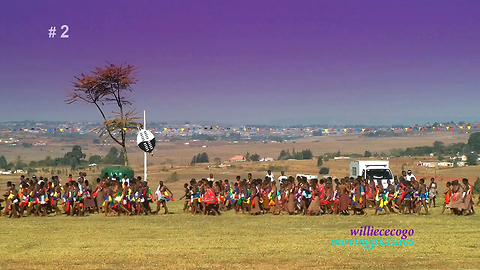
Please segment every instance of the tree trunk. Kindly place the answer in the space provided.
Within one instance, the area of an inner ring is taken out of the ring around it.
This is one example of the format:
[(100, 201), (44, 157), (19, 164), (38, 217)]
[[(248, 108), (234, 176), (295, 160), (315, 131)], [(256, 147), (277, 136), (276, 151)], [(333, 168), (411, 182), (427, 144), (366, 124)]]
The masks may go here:
[(126, 145), (123, 145), (122, 148), (124, 159), (124, 165), (127, 166), (128, 166), (129, 161), (128, 160)]

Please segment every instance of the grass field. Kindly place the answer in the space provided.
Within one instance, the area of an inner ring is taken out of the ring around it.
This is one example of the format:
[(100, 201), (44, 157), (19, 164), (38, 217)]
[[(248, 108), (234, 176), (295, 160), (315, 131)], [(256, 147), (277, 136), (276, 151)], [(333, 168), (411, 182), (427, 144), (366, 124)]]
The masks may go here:
[[(439, 215), (441, 208), (432, 208), (429, 216), (397, 215), (373, 216), (371, 208), (368, 216), (341, 216), (329, 215), (313, 217), (284, 215), (280, 216), (264, 215), (254, 217), (230, 212), (217, 216), (192, 216), (181, 211), (183, 201), (169, 202), (169, 207), (173, 214), (168, 215), (107, 217), (96, 214), (83, 217), (50, 216), (45, 218), (35, 217), (16, 219), (0, 218), (0, 269), (261, 269), (362, 269), (374, 267), (396, 269), (480, 269), (480, 215), (462, 216)], [(211, 160), (217, 156), (225, 160), (236, 154), (257, 153), (264, 157), (276, 157), (282, 149), (311, 149), (315, 157), (327, 152), (362, 153), (366, 150), (378, 152), (391, 149), (430, 145), (437, 140), (447, 143), (466, 142), (469, 134), (438, 132), (391, 138), (368, 138), (357, 135), (333, 136), (300, 139), (295, 142), (275, 143), (265, 143), (191, 142), (189, 146), (181, 142), (159, 142), (154, 158), (149, 156), (149, 181), (151, 189), (155, 189), (159, 180), (165, 180), (174, 172), (178, 174), (179, 181), (166, 183), (178, 199), (182, 194), (182, 185), (193, 177), (200, 179), (213, 172), (216, 179), (234, 179), (237, 174), (245, 178), (250, 171), (255, 178), (263, 178), (268, 167), (285, 168), (287, 176), (299, 173), (319, 173), (315, 160), (235, 163), (231, 168), (207, 168), (207, 164), (186, 167), (192, 156), (205, 151), (209, 154)], [(332, 246), (332, 239), (350, 238), (350, 229), (357, 229), (363, 226), (373, 226), (379, 229), (414, 229), (414, 246), (381, 246), (369, 249), (359, 246)], [(97, 147), (90, 141), (61, 141), (49, 140), (47, 146), (29, 148), (1, 146), (0, 151), (10, 161), (18, 155), (25, 161), (44, 159), (47, 155), (62, 156), (75, 144), (80, 144), (87, 155), (106, 154), (110, 146)], [(474, 166), (439, 170), (415, 167), (419, 160), (428, 160), (428, 157), (391, 158), (390, 165), (394, 174), (399, 175), (402, 170), (411, 169), (419, 177), (436, 177), (439, 184), (439, 195), (443, 192), (446, 181), (468, 177), (472, 185), (480, 173), (480, 166)], [(348, 160), (330, 160), (323, 165), (330, 168), (330, 175), (337, 177), (348, 176)], [(129, 149), (131, 164), (137, 175), (143, 175), (142, 154), (133, 144)], [(4, 183), (9, 180), (18, 183), (19, 175), (0, 175), (0, 193), (4, 191)], [(91, 181), (98, 177), (101, 167), (86, 170)], [(35, 174), (50, 177), (52, 173), (42, 173), (40, 167)], [(173, 164), (164, 164), (167, 158), (173, 160)], [(440, 206), (444, 196), (439, 196), (437, 202)], [(278, 177), (280, 168), (273, 172)], [(59, 175), (65, 182), (67, 176)]]
[[(15, 219), (0, 218), (0, 256), (2, 269), (288, 269), (363, 269), (367, 268), (414, 269), (477, 269), (480, 264), (479, 215), (467, 216), (439, 215), (441, 208), (433, 208), (429, 216), (397, 215), (337, 216), (333, 215), (315, 216), (273, 216), (269, 214), (257, 216), (227, 212), (219, 216), (192, 216), (181, 211), (182, 200), (169, 203), (172, 213), (168, 215), (107, 217), (95, 214), (84, 217), (53, 216), (44, 218), (34, 217)], [(359, 246), (332, 246), (332, 238), (350, 238), (350, 229), (357, 229), (362, 226), (372, 226), (376, 228), (414, 229), (414, 235), (408, 238), (414, 239), (413, 246), (375, 246), (372, 250)]]

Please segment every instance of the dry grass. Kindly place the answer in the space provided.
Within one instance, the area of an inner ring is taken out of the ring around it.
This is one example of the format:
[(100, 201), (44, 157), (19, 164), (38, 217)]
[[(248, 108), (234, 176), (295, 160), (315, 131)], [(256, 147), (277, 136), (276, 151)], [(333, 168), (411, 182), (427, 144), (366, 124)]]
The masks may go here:
[[(1, 219), (0, 250), (2, 269), (159, 269), (274, 269), (359, 269), (372, 267), (402, 269), (476, 269), (480, 262), (480, 247), (477, 236), (480, 232), (477, 225), (480, 220), (478, 215), (462, 217), (439, 214), (439, 208), (434, 208), (429, 216), (393, 215), (383, 216), (338, 216), (330, 215), (317, 217), (295, 216), (252, 216), (228, 212), (220, 216), (193, 216), (181, 212), (182, 202), (175, 201), (169, 204), (174, 213), (169, 215), (104, 217), (96, 214), (85, 217), (59, 217), (8, 219)], [(414, 246), (364, 248), (357, 246), (331, 246), (331, 238), (350, 238), (350, 229), (367, 225), (382, 228), (415, 229)]]
[[(185, 145), (185, 141), (164, 141), (158, 142), (153, 157), (149, 157), (149, 163), (160, 164), (168, 158), (174, 160), (176, 164), (189, 164), (193, 155), (203, 152), (207, 152), (213, 161), (213, 157), (219, 157), (224, 161), (237, 154), (245, 155), (247, 151), (251, 154), (256, 153), (263, 157), (277, 158), (281, 150), (292, 149), (300, 150), (305, 149), (311, 149), (312, 153), (316, 156), (329, 152), (356, 153), (362, 154), (367, 150), (374, 152), (386, 152), (393, 148), (403, 148), (428, 145), (432, 145), (435, 140), (442, 141), (446, 144), (461, 142), (467, 142), (469, 133), (449, 132), (421, 132), (416, 134), (408, 132), (404, 137), (370, 138), (357, 134), (335, 135), (298, 139), (294, 142), (268, 143), (241, 141), (237, 143), (222, 141), (200, 141), (196, 142), (190, 141), (189, 145)], [(0, 138), (4, 139), (12, 136), (30, 142), (42, 140), (47, 142), (47, 146), (41, 146), (29, 148), (24, 148), (20, 146), (12, 147), (0, 144), (0, 149), (9, 162), (19, 155), (26, 161), (43, 159), (48, 155), (55, 157), (62, 156), (76, 144), (81, 145), (83, 150), (88, 156), (98, 154), (103, 156), (107, 154), (110, 147), (116, 145), (104, 146), (98, 146), (92, 143), (92, 138), (77, 140), (65, 138), (38, 138), (31, 134), (0, 134)], [(130, 142), (129, 147), (129, 155), (132, 165), (140, 166), (143, 162), (143, 154), (134, 143)]]
[[(218, 217), (192, 216), (181, 212), (182, 202), (176, 201), (169, 204), (174, 214), (163, 216), (105, 217), (101, 215), (91, 215), (87, 217), (68, 217), (64, 216), (41, 218), (1, 219), (0, 247), (1, 269), (151, 269), (155, 268), (174, 269), (308, 269), (358, 269), (374, 267), (400, 269), (450, 269), (454, 268), (477, 269), (480, 264), (480, 246), (476, 237), (480, 232), (477, 225), (480, 220), (479, 214), (465, 217), (439, 216), (440, 208), (434, 208), (429, 216), (390, 215), (386, 216), (325, 216), (317, 217), (264, 215), (255, 217), (228, 212)], [(196, 142), (186, 145), (182, 142), (160, 142), (154, 157), (149, 157), (149, 180), (152, 190), (158, 181), (166, 179), (173, 172), (177, 172), (180, 178), (178, 182), (167, 184), (178, 199), (182, 194), (182, 185), (190, 179), (206, 177), (211, 171), (217, 179), (234, 179), (237, 174), (245, 178), (248, 172), (252, 172), (254, 177), (263, 178), (269, 165), (288, 167), (287, 174), (306, 173), (318, 173), (315, 160), (233, 164), (235, 168), (206, 168), (206, 165), (184, 166), (197, 153), (207, 151), (212, 160), (217, 156), (226, 159), (236, 154), (257, 153), (266, 157), (276, 157), (282, 149), (311, 149), (315, 156), (328, 152), (362, 153), (366, 150), (374, 152), (387, 151), (392, 148), (401, 148), (424, 145), (432, 145), (436, 139), (447, 143), (466, 142), (468, 134), (437, 132), (397, 138), (367, 138), (356, 135), (318, 137), (298, 140), (294, 143), (256, 143)], [(350, 228), (358, 228), (365, 225), (381, 228), (415, 229), (414, 245), (399, 247), (376, 247), (372, 250), (353, 246), (331, 247), (331, 238), (348, 238)], [(29, 148), (0, 146), (2, 152), (10, 161), (19, 154), (26, 161), (43, 159), (46, 155), (61, 156), (75, 144), (80, 144), (86, 153), (105, 155), (109, 147), (99, 147), (85, 141), (53, 141), (41, 148)], [(404, 169), (412, 169), (416, 175), (428, 177), (436, 175), (442, 192), (444, 181), (452, 177), (475, 179), (479, 172), (478, 167), (471, 167), (437, 170), (414, 167), (421, 158), (399, 158), (390, 160), (392, 170), (398, 175)], [(342, 177), (348, 175), (348, 160), (330, 160), (323, 165), (329, 167), (331, 176)], [(143, 174), (142, 153), (132, 145), (130, 159), (138, 176)], [(19, 175), (8, 176), (0, 175), (0, 185), (9, 180), (17, 182)], [(87, 170), (90, 180), (97, 178), (98, 170)], [(161, 165), (167, 158), (174, 159), (175, 165)]]
[[(403, 148), (428, 145), (433, 145), (433, 142), (437, 140), (442, 141), (447, 144), (467, 141), (469, 134), (461, 133), (450, 133), (446, 132), (428, 133), (424, 132), (416, 135), (411, 135), (403, 137), (385, 138), (370, 138), (364, 137), (358, 134), (336, 135), (299, 139), (294, 142), (271, 143), (251, 142), (239, 141), (237, 144), (230, 142), (215, 141), (211, 142), (192, 142), (188, 145), (183, 144), (186, 142), (160, 142), (154, 156), (149, 158), (149, 162), (156, 164), (163, 162), (168, 158), (173, 160), (178, 164), (188, 164), (191, 160), (192, 156), (202, 152), (207, 152), (210, 158), (219, 157), (223, 160), (227, 160), (236, 154), (245, 155), (247, 151), (251, 154), (256, 153), (263, 157), (271, 157), (276, 159), (281, 151), (288, 149), (291, 151), (294, 147), (297, 151), (304, 149), (311, 149), (314, 156), (322, 155), (328, 152), (336, 152), (339, 150), (343, 153), (357, 153), (362, 154), (367, 150), (374, 152), (387, 152), (393, 148)], [(136, 149), (131, 152), (131, 161), (139, 165), (143, 163), (142, 153)], [(134, 145), (133, 148), (139, 148)], [(201, 146), (207, 146), (205, 149)]]

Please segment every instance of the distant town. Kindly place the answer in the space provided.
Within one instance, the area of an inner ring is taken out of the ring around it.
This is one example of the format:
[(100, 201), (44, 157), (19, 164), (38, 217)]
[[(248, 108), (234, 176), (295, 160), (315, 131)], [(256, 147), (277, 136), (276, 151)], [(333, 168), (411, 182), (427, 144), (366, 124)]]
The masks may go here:
[[(214, 125), (192, 124), (188, 122), (181, 123), (152, 122), (147, 124), (147, 128), (163, 140), (205, 140), (209, 141), (220, 140), (236, 141), (243, 140), (263, 141), (263, 140), (280, 142), (286, 140), (294, 140), (300, 138), (337, 134), (365, 133), (366, 136), (378, 137), (401, 136), (409, 132), (440, 131), (453, 131), (464, 132), (480, 130), (480, 123), (454, 122), (450, 122), (408, 126), (404, 125), (378, 126), (355, 125), (347, 126), (316, 125), (304, 126), (272, 126), (264, 125), (222, 126)], [(35, 134), (51, 136), (58, 136), (97, 135), (101, 132), (102, 124), (97, 122), (48, 122), (23, 121), (19, 122), (0, 122), (0, 134), (4, 134), (22, 132), (29, 132)], [(128, 133), (133, 138), (137, 135), (135, 131)]]

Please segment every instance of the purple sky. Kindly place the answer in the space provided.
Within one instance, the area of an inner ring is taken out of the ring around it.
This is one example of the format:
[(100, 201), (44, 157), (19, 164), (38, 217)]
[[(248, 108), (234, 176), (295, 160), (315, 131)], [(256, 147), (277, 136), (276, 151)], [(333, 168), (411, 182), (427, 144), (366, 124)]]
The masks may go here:
[[(479, 91), (480, 73), (480, 1), (257, 1), (152, 1), (110, 0), (82, 1), (5, 1), (0, 8), (0, 121), (23, 120), (38, 120), (101, 121), (100, 115), (94, 107), (86, 105), (66, 105), (63, 101), (70, 90), (74, 76), (110, 62), (115, 63), (125, 62), (138, 66), (138, 84), (134, 86), (134, 106), (140, 111), (146, 108), (149, 121), (212, 121), (220, 123), (247, 124), (418, 124), (439, 121), (480, 121)], [(60, 39), (62, 24), (70, 26), (68, 39)], [(48, 28), (56, 25), (57, 37), (48, 39)]]

